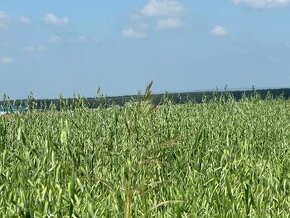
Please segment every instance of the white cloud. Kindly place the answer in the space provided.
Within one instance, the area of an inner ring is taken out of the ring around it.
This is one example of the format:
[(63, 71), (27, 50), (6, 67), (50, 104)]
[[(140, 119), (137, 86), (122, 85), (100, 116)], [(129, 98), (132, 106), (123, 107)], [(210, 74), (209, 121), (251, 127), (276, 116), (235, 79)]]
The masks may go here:
[(44, 17), (44, 21), (46, 24), (50, 24), (59, 26), (64, 25), (68, 25), (70, 21), (67, 17), (58, 17), (55, 15), (51, 13), (49, 13)]
[(236, 5), (240, 5), (241, 4), (246, 5), (253, 8), (268, 8), (283, 7), (288, 6), (290, 4), (290, 0), (232, 0)]
[(56, 35), (51, 35), (49, 39), (48, 40), (49, 43), (57, 45), (58, 44), (80, 44), (92, 42), (94, 43), (99, 41), (98, 40), (94, 38), (90, 38), (86, 36), (82, 35), (76, 36), (67, 37), (63, 37)]
[(8, 25), (10, 21), (10, 17), (6, 12), (2, 11), (0, 11), (0, 28), (4, 28)]
[(11, 64), (15, 62), (14, 58), (10, 57), (6, 56), (8, 57), (0, 57), (0, 63), (3, 64)]
[(137, 31), (132, 28), (127, 28), (122, 31), (122, 35), (126, 38), (133, 39), (143, 39), (147, 37), (147, 33), (143, 31)]
[(212, 35), (221, 37), (226, 36), (229, 34), (227, 30), (226, 31), (225, 27), (218, 25), (214, 27), (211, 32)]
[(88, 41), (88, 38), (84, 36), (78, 36), (74, 38), (70, 38), (68, 41), (68, 42), (73, 43), (84, 43)]
[(23, 49), (23, 51), (28, 52), (32, 52), (30, 53), (34, 52), (43, 51), (47, 50), (47, 46), (43, 45), (38, 45), (34, 46), (28, 46)]
[(53, 35), (49, 38), (49, 42), (53, 44), (58, 44), (62, 42), (63, 42), (63, 38), (59, 36)]
[(19, 19), (20, 22), (25, 25), (31, 24), (32, 22), (30, 18), (24, 16), (20, 16)]
[(184, 13), (185, 9), (184, 6), (175, 0), (149, 0), (148, 4), (142, 9), (141, 10), (141, 14), (144, 16), (151, 17), (166, 16), (164, 17), (172, 16), (176, 16), (181, 14)]
[(156, 28), (159, 29), (177, 29), (183, 27), (185, 25), (183, 21), (179, 18), (168, 18), (166, 19), (160, 19), (157, 21), (157, 25)]
[(122, 33), (124, 37), (134, 39), (142, 39), (147, 37), (149, 33), (147, 33), (151, 26), (155, 24), (156, 30), (175, 29), (180, 28), (186, 25), (182, 18), (186, 11), (185, 7), (177, 0), (148, 0), (146, 5), (135, 13), (130, 15), (130, 19), (135, 23), (129, 28), (123, 29)]
[(137, 29), (140, 30), (146, 30), (150, 28), (150, 25), (147, 23), (137, 23), (136, 26)]

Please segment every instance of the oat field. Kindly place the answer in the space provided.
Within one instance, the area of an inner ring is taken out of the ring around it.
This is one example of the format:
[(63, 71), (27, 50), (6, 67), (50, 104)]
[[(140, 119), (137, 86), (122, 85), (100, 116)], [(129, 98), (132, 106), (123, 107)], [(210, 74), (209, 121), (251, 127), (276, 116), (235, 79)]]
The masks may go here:
[(73, 110), (63, 108), (59, 110), (52, 109), (42, 112), (35, 110), (20, 114), (0, 116), (0, 217), (154, 217), (158, 218), (167, 217), (289, 217), (290, 211), (290, 101), (281, 98), (261, 100), (259, 96), (245, 97), (239, 102), (221, 96), (202, 104), (191, 102), (181, 105), (176, 105), (167, 100), (157, 108), (146, 102), (132, 102), (123, 107), (88, 109), (82, 104)]

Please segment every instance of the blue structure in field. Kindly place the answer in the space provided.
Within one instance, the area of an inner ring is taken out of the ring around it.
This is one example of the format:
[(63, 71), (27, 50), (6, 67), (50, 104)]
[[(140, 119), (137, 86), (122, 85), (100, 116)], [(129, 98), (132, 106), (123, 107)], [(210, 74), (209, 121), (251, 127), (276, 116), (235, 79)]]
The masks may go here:
[(29, 108), (25, 106), (21, 106), (15, 107), (17, 106), (11, 106), (5, 107), (1, 105), (0, 106), (0, 115), (15, 113), (27, 112), (29, 109)]

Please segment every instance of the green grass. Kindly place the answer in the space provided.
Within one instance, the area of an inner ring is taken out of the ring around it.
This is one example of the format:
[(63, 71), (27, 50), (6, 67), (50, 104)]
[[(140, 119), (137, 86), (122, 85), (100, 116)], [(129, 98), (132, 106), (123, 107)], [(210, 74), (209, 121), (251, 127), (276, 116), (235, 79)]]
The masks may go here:
[(182, 105), (175, 105), (169, 102), (157, 108), (145, 103), (132, 103), (120, 108), (98, 109), (92, 110), (81, 107), (72, 111), (67, 110), (57, 111), (53, 110), (41, 113), (34, 111), (24, 114), (0, 117), (0, 217), (177, 217), (290, 217), (290, 102), (281, 98), (261, 100), (257, 97), (236, 102), (231, 100), (215, 100), (202, 104), (189, 103)]

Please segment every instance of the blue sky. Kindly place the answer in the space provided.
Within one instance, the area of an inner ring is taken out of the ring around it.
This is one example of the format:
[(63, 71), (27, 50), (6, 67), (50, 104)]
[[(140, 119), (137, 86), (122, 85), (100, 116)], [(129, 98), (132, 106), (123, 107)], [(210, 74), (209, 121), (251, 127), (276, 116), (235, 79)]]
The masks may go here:
[(148, 82), (154, 80), (154, 93), (167, 91), (174, 92), (223, 89), (226, 85), (230, 89), (249, 88), (254, 85), (258, 88), (290, 87), (290, 0), (163, 0), (107, 1), (85, 0), (28, 0), (24, 1), (14, 0), (0, 0), (0, 95), (5, 93), (12, 98), (24, 98), (32, 91), (37, 98), (53, 98), (62, 95), (68, 97), (78, 93), (84, 96), (95, 96), (98, 88), (106, 95), (115, 95), (136, 94), (145, 87)]

